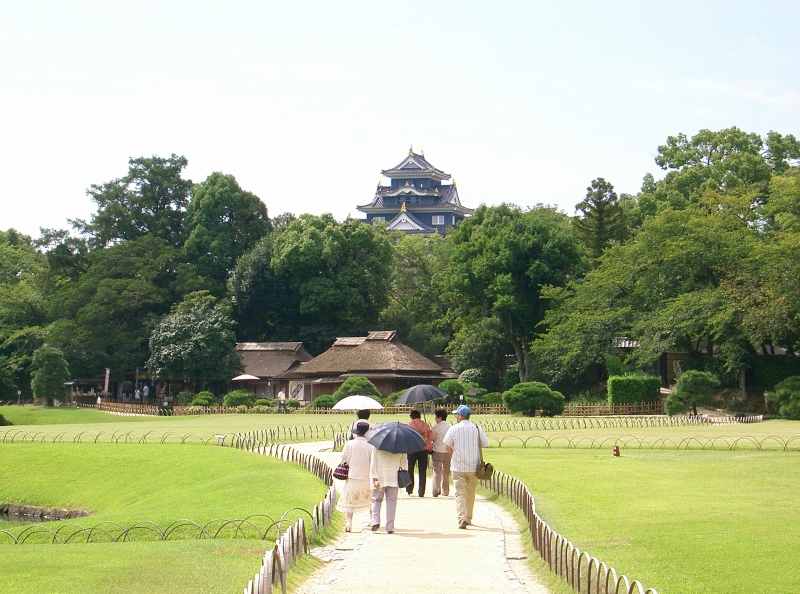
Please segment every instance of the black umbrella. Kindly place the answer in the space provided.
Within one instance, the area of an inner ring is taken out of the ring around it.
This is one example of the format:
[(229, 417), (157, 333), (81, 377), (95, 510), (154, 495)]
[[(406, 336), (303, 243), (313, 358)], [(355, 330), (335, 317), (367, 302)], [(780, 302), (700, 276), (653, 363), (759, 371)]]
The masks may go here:
[(366, 433), (366, 441), (378, 449), (393, 453), (413, 453), (421, 451), (425, 446), (425, 440), (415, 429), (406, 424), (399, 422), (387, 422), (373, 427)]
[(421, 402), (425, 402), (446, 397), (448, 394), (436, 386), (427, 384), (423, 384), (414, 386), (402, 392), (395, 403), (401, 405), (411, 404)]

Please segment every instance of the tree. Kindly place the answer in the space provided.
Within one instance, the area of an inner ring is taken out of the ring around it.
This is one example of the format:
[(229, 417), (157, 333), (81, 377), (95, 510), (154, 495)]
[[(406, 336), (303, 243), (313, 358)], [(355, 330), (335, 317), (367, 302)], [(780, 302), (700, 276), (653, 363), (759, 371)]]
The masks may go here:
[(202, 387), (214, 382), (224, 382), (244, 369), (235, 347), (235, 338), (228, 308), (223, 304), (215, 304), (207, 299), (208, 295), (187, 295), (187, 303), (176, 306), (171, 313), (163, 318), (150, 334), (149, 345), (150, 356), (146, 364), (148, 371), (160, 379), (182, 379), (194, 381)]
[(373, 396), (377, 398), (382, 398), (381, 394), (374, 384), (368, 378), (360, 376), (354, 376), (346, 379), (338, 389), (332, 395), (334, 402), (338, 402), (347, 396), (357, 394)]
[(681, 374), (672, 393), (667, 398), (665, 402), (665, 411), (670, 415), (681, 413), (691, 408), (693, 415), (697, 415), (697, 405), (709, 402), (713, 389), (719, 387), (720, 382), (716, 376), (708, 372), (693, 370), (688, 370)]
[(214, 294), (220, 298), (225, 292), (225, 284), (239, 257), (251, 249), (271, 228), (265, 204), (255, 195), (242, 189), (233, 176), (214, 172), (203, 182), (192, 187), (191, 200), (187, 205), (185, 226), (188, 237), (185, 246), (186, 251), (197, 270), (198, 274), (209, 277), (214, 283)]
[(559, 392), (551, 390), (546, 384), (539, 382), (522, 382), (503, 393), (503, 401), (506, 407), (513, 412), (520, 412), (527, 416), (535, 416), (538, 411), (543, 416), (554, 416), (562, 413), (565, 406), (564, 396)]
[(482, 206), (445, 237), (452, 250), (445, 282), (449, 319), (456, 325), (471, 325), (486, 317), (494, 317), (517, 358), (520, 379), (525, 382), (532, 372), (530, 348), (549, 305), (541, 290), (545, 285), (564, 286), (571, 276), (582, 271), (581, 252), (570, 229), (568, 217), (552, 208), (540, 206), (524, 211), (513, 205), (504, 204), (496, 207)]
[(511, 346), (505, 335), (502, 325), (498, 319), (494, 317), (481, 318), (472, 325), (463, 325), (447, 347), (446, 353), (450, 360), (453, 370), (457, 373), (473, 368), (485, 370), (494, 376), (494, 380), (484, 387), (497, 387), (506, 370), (506, 356), (512, 353)]
[(765, 393), (765, 402), (778, 404), (779, 409), (779, 413), (783, 418), (796, 420), (800, 419), (800, 376), (791, 376), (778, 383), (775, 387), (775, 391), (771, 393)]
[(149, 234), (175, 247), (182, 246), (186, 238), (183, 222), (192, 182), (181, 178), (181, 172), (189, 164), (185, 157), (172, 154), (168, 159), (156, 156), (148, 158), (142, 157), (129, 160), (129, 171), (127, 175), (100, 185), (92, 185), (87, 192), (98, 206), (98, 210), (88, 223), (82, 220), (73, 221), (74, 227), (90, 237), (89, 244), (91, 248), (101, 248), (121, 241), (132, 240)]
[(623, 212), (613, 186), (601, 177), (592, 181), (587, 190), (586, 198), (574, 207), (583, 214), (574, 220), (574, 225), (581, 240), (588, 249), (595, 260), (599, 258), (605, 249), (612, 245), (620, 243), (628, 237), (629, 233)]
[(147, 235), (103, 249), (94, 250), (88, 255), (86, 272), (76, 281), (66, 282), (59, 286), (52, 299), (52, 315), (56, 320), (47, 330), (47, 342), (61, 348), (75, 373), (79, 375), (92, 375), (108, 367), (117, 370), (132, 370), (145, 364), (149, 330), (159, 317), (168, 313), (172, 304), (186, 294), (206, 288), (194, 272), (192, 266), (184, 261), (182, 252), (153, 235)]
[(408, 235), (399, 232), (393, 236), (394, 242), (392, 252), (392, 271), (388, 306), (381, 314), (380, 327), (396, 330), (403, 343), (430, 358), (443, 352), (452, 337), (451, 325), (442, 322), (446, 312), (442, 297), (442, 279), (447, 262), (446, 245), (442, 236), (438, 234), (424, 235), (420, 234)]
[(260, 241), (253, 250), (241, 257), (228, 284), (236, 318), (241, 329), (240, 339), (253, 340), (303, 340), (312, 352), (320, 352), (331, 345), (337, 335), (363, 334), (378, 321), (379, 314), (387, 306), (391, 263), (391, 246), (386, 233), (352, 219), (338, 224), (329, 213), (323, 216), (303, 215), (282, 229), (269, 234)]
[(70, 379), (70, 373), (67, 363), (60, 350), (50, 347), (42, 347), (35, 352), (33, 357), (31, 386), (35, 397), (44, 399), (46, 406), (52, 406), (54, 399), (62, 398), (65, 393), (64, 383)]

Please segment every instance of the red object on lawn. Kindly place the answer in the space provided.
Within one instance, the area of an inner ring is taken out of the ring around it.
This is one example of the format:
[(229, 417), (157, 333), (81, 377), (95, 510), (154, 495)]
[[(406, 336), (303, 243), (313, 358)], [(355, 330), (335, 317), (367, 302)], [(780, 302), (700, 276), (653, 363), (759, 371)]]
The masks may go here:
[(613, 445), (613, 456), (615, 457), (619, 457), (620, 453), (619, 452), (619, 447), (615, 445), (614, 447)]

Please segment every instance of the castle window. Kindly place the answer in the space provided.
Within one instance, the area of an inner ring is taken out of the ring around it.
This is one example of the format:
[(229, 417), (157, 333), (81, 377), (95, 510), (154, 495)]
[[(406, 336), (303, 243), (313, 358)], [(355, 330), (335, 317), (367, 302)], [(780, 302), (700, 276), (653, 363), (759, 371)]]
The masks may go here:
[(432, 218), (432, 225), (444, 225), (444, 215), (433, 215)]

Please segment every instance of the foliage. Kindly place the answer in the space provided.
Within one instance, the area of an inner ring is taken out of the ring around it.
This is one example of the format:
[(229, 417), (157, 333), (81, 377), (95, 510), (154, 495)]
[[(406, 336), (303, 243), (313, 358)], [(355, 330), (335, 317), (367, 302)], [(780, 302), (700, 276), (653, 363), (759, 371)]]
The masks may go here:
[(772, 387), (790, 376), (800, 375), (800, 359), (794, 355), (749, 355), (744, 358), (743, 362), (751, 367), (747, 370), (748, 382), (758, 386)]
[(70, 379), (70, 374), (68, 365), (61, 351), (55, 348), (46, 346), (40, 348), (34, 353), (31, 365), (31, 386), (35, 397), (44, 399), (46, 406), (52, 406), (54, 399), (63, 399), (65, 392), (64, 383)]
[(87, 270), (78, 280), (63, 283), (53, 295), (51, 312), (58, 320), (47, 329), (47, 342), (61, 349), (75, 374), (79, 376), (91, 376), (108, 367), (114, 370), (129, 370), (144, 366), (147, 357), (149, 326), (157, 316), (166, 314), (175, 298), (202, 287), (190, 266), (182, 261), (180, 252), (152, 234), (91, 252), (87, 259)]
[(374, 384), (365, 377), (359, 376), (354, 376), (346, 379), (338, 389), (332, 395), (335, 403), (347, 396), (358, 394), (377, 397), (381, 397), (381, 394)]
[(503, 384), (502, 386), (505, 391), (511, 388), (515, 385), (519, 383), (519, 375), (517, 365), (515, 362), (514, 364), (510, 365), (508, 369), (505, 373), (503, 377)]
[(256, 407), (268, 407), (273, 408), (277, 407), (277, 399), (272, 399), (260, 398), (255, 400), (253, 406)]
[(697, 414), (696, 406), (709, 401), (713, 388), (719, 387), (720, 383), (716, 376), (710, 373), (696, 370), (689, 370), (681, 374), (672, 393), (668, 397), (665, 403), (665, 409), (668, 415), (677, 414), (691, 408), (693, 415)]
[(601, 256), (604, 250), (625, 240), (629, 235), (624, 213), (618, 202), (617, 196), (612, 185), (601, 177), (593, 180), (587, 189), (586, 198), (574, 208), (583, 214), (574, 220), (574, 226), (581, 240), (595, 260)]
[(252, 406), (255, 399), (254, 393), (244, 389), (238, 389), (230, 392), (226, 393), (223, 399), (223, 406), (229, 407), (244, 406)]
[(449, 379), (441, 382), (438, 386), (441, 390), (445, 391), (449, 396), (454, 398), (460, 396), (464, 395), (465, 391), (465, 387), (462, 383), (455, 379)]
[(559, 392), (551, 390), (547, 385), (540, 382), (522, 382), (502, 394), (505, 406), (512, 412), (520, 412), (527, 416), (535, 416), (537, 412), (541, 412), (541, 416), (554, 416), (562, 413), (565, 405), (564, 396)]
[(513, 205), (503, 204), (495, 207), (482, 206), (445, 237), (452, 249), (445, 285), (445, 296), (449, 305), (449, 318), (461, 325), (471, 325), (488, 316), (496, 318), (505, 338), (516, 357), (521, 381), (525, 381), (532, 374), (530, 348), (550, 302), (542, 295), (541, 287), (545, 285), (563, 286), (571, 275), (580, 272), (582, 266), (581, 251), (575, 241), (567, 216), (552, 208), (540, 206), (524, 211)]
[(388, 306), (381, 314), (380, 327), (397, 330), (401, 342), (428, 357), (442, 354), (452, 337), (452, 330), (449, 324), (442, 321), (447, 309), (441, 298), (441, 284), (448, 258), (447, 251), (449, 247), (439, 234), (407, 234), (399, 232), (393, 235), (392, 267)]
[(778, 383), (775, 387), (775, 391), (771, 393), (765, 393), (765, 400), (769, 403), (773, 403), (777, 405), (779, 414), (786, 419), (800, 420), (800, 376), (791, 376)]
[(240, 330), (240, 339), (255, 340), (302, 340), (312, 352), (321, 352), (331, 345), (337, 335), (362, 334), (377, 321), (380, 313), (387, 306), (391, 260), (391, 245), (387, 236), (380, 230), (355, 220), (337, 223), (329, 213), (322, 216), (304, 215), (267, 235), (249, 252), (240, 258), (229, 282), (229, 289)]
[(635, 375), (615, 376), (610, 376), (607, 381), (608, 401), (609, 405), (628, 403), (647, 402), (658, 400), (660, 392), (661, 381), (659, 377), (645, 374), (633, 374)]
[(149, 371), (158, 379), (183, 379), (197, 381), (204, 385), (214, 381), (224, 381), (243, 370), (241, 359), (235, 348), (235, 340), (228, 308), (223, 304), (214, 305), (205, 299), (193, 299), (189, 294), (187, 307), (177, 307), (157, 324), (150, 335), (150, 357), (146, 364)]
[(491, 387), (495, 387), (506, 370), (506, 356), (513, 352), (504, 333), (504, 329), (500, 320), (494, 317), (480, 318), (473, 324), (463, 325), (456, 334), (446, 349), (446, 354), (449, 358), (454, 371), (460, 373), (466, 369), (475, 368), (485, 369), (493, 373), (496, 379), (492, 380), (487, 378), (486, 380)]
[(185, 405), (193, 401), (194, 397), (195, 397), (195, 393), (191, 391), (183, 391), (178, 393), (175, 397), (175, 401), (180, 405)]
[(80, 232), (90, 236), (89, 246), (93, 248), (102, 248), (121, 241), (129, 241), (145, 236), (153, 236), (174, 247), (182, 246), (186, 238), (183, 221), (192, 181), (181, 179), (181, 173), (188, 163), (185, 157), (173, 154), (168, 159), (155, 156), (148, 158), (142, 157), (129, 160), (129, 171), (127, 175), (100, 185), (92, 185), (87, 192), (98, 206), (98, 210), (89, 223), (78, 219), (72, 223)]
[(287, 398), (286, 403), (286, 407), (289, 409), (299, 409), (301, 405), (301, 403), (299, 400), (291, 398)]
[(484, 403), (488, 405), (496, 406), (503, 405), (503, 400), (502, 393), (498, 392), (489, 392), (482, 397)]
[(320, 395), (312, 401), (312, 403), (308, 406), (313, 409), (319, 409), (330, 408), (337, 402), (332, 395)]
[(636, 370), (622, 361), (619, 357), (609, 354), (604, 357), (607, 371), (608, 377), (630, 375), (636, 372)]
[(189, 405), (189, 406), (204, 407), (210, 407), (218, 405), (218, 401), (212, 392), (208, 391), (201, 391), (196, 394)]
[(188, 236), (185, 246), (186, 252), (196, 266), (198, 274), (213, 279), (214, 292), (219, 298), (225, 293), (225, 284), (239, 257), (251, 249), (271, 228), (265, 204), (255, 195), (242, 189), (233, 176), (214, 172), (204, 182), (194, 185), (191, 191), (191, 199), (186, 209), (186, 228)]
[(0, 414), (0, 426), (5, 426), (12, 425), (12, 423), (10, 421), (6, 420), (2, 414)]
[(473, 384), (485, 390), (491, 389), (499, 387), (498, 377), (492, 370), (473, 368), (462, 371), (458, 379), (462, 384)]

